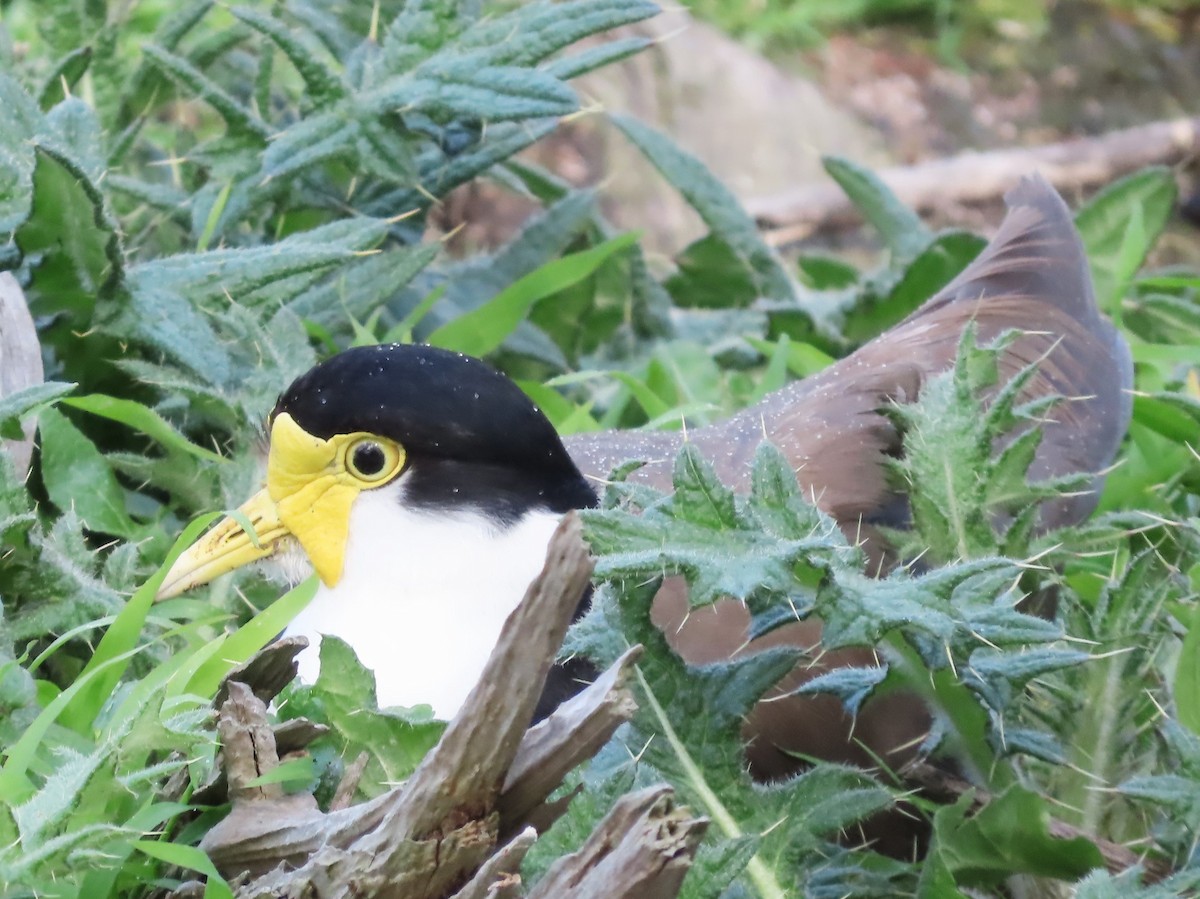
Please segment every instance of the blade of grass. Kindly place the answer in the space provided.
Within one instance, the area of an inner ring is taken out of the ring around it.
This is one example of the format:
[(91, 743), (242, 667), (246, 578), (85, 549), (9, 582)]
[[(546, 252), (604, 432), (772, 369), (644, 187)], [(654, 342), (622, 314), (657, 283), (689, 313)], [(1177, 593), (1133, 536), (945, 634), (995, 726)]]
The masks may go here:
[(618, 371), (609, 372), (611, 377), (626, 386), (646, 414), (649, 420), (653, 420), (668, 416), (673, 412), (671, 405), (657, 394), (645, 383), (628, 372)]
[(448, 285), (444, 283), (438, 285), (411, 310), (402, 320), (387, 331), (383, 338), (382, 343), (413, 343), (413, 330), (425, 317), (446, 291)]
[(294, 758), (279, 764), (273, 769), (246, 783), (247, 788), (294, 781), (305, 782), (311, 781), (315, 771), (314, 760), (310, 755), (305, 757)]
[(227, 462), (223, 456), (192, 443), (152, 409), (134, 401), (116, 398), (100, 394), (92, 394), (79, 397), (66, 397), (59, 402), (128, 426), (152, 438), (169, 449), (178, 450), (207, 461)]
[(783, 387), (786, 381), (790, 351), (790, 338), (783, 333), (770, 356), (767, 367), (762, 377), (751, 396), (749, 404), (754, 404), (760, 402), (766, 395)]
[(636, 232), (630, 232), (611, 239), (588, 249), (553, 260), (518, 280), (481, 306), (438, 328), (428, 338), (429, 344), (477, 356), (484, 356), (496, 349), (514, 330), (537, 302), (577, 283), (592, 274), (610, 257), (635, 243), (640, 235)]
[[(787, 364), (790, 371), (799, 377), (806, 377), (827, 367), (835, 361), (832, 357), (807, 343), (789, 343), (787, 354)], [(751, 336), (744, 338), (757, 350), (767, 356), (772, 356), (778, 343)]]
[[(640, 669), (635, 666), (639, 684), (656, 718), (662, 733), (675, 755), (690, 785), (703, 804), (706, 812), (725, 836), (730, 839), (736, 839), (742, 836), (742, 830), (736, 818), (721, 801), (706, 779), (703, 771), (690, 754)], [(756, 854), (746, 865), (746, 874), (758, 895), (764, 899), (784, 899), (788, 894), (777, 880), (773, 870)]]
[[(125, 664), (110, 665), (114, 659), (128, 659), (135, 648), (154, 598), (170, 567), (189, 545), (218, 517), (220, 513), (210, 513), (199, 517), (187, 526), (176, 541), (163, 564), (134, 594), (101, 640), (79, 678), (65, 694), (72, 692), (83, 680), (85, 688), (73, 693), (73, 700), (63, 713), (63, 724), (80, 733), (85, 733), (125, 672)], [(84, 677), (102, 669), (104, 675), (84, 681)]]
[(52, 726), (81, 693), (89, 690), (112, 670), (123, 671), (129, 659), (141, 651), (145, 647), (138, 647), (109, 658), (104, 663), (86, 670), (70, 686), (51, 701), (25, 730), (17, 741), (6, 750), (6, 760), (0, 772), (0, 803), (11, 807), (23, 801), (25, 792), (30, 788), (26, 775)]
[(134, 842), (133, 846), (147, 856), (166, 863), (204, 874), (206, 878), (205, 899), (233, 899), (233, 894), (228, 884), (221, 876), (208, 856), (198, 847), (146, 840), (139, 840)]
[(197, 242), (197, 252), (202, 253), (207, 250), (214, 234), (218, 223), (226, 207), (233, 185), (233, 181), (227, 181), (219, 193), (209, 211), (202, 233)]
[(187, 685), (187, 692), (204, 697), (213, 697), (226, 674), (273, 640), (314, 597), (318, 586), (316, 575), (310, 577), (265, 608), (235, 632), (224, 639), (221, 654), (210, 659), (198, 669)]

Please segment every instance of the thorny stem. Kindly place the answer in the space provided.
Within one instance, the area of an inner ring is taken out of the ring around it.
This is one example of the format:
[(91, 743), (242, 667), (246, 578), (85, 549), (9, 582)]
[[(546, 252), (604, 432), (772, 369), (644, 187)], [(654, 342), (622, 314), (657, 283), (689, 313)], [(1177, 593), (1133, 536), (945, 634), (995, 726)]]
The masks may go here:
[[(1126, 657), (1122, 655), (1111, 655), (1106, 662), (1106, 672), (1097, 698), (1090, 704), (1091, 708), (1098, 710), (1095, 740), (1081, 740), (1077, 745), (1094, 747), (1089, 770), (1104, 783), (1108, 784), (1108, 771), (1111, 764), (1120, 705), (1118, 699), (1122, 686), (1122, 676), (1125, 670)], [(1087, 790), (1084, 797), (1081, 819), (1081, 828), (1087, 833), (1098, 833), (1104, 796), (1100, 790)]]
[[(694, 760), (678, 736), (640, 669), (635, 667), (640, 684), (666, 739), (679, 760), (690, 786), (703, 804), (707, 813), (728, 838), (735, 839), (744, 835), (737, 821), (708, 784), (701, 769)], [(769, 867), (756, 853), (746, 865), (747, 876), (762, 899), (787, 899), (788, 894), (778, 881)]]
[[(915, 692), (932, 708), (942, 712), (948, 725), (948, 737), (965, 755), (974, 778), (996, 793), (1011, 783), (1016, 777), (1007, 762), (997, 757), (985, 740), (974, 737), (972, 723), (962, 716), (952, 703), (947, 703), (932, 678), (932, 673), (915, 656), (915, 652), (898, 633), (885, 635), (884, 642), (893, 652), (906, 685)], [(961, 687), (965, 694), (967, 688)]]

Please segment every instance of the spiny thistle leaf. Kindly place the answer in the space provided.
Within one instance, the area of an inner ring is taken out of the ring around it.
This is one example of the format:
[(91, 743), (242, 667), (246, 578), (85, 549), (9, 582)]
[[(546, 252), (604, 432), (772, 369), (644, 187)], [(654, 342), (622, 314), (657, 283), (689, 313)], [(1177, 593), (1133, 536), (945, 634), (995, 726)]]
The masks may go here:
[(286, 28), (280, 20), (252, 9), (240, 6), (231, 8), (231, 12), (239, 19), (271, 40), (286, 56), (299, 73), (305, 84), (307, 94), (319, 109), (343, 99), (346, 95), (346, 90), (339, 75), (328, 66), (317, 54), (314, 47), (301, 36), (305, 33)]
[(221, 115), (232, 132), (265, 141), (270, 135), (270, 128), (251, 109), (231, 95), (188, 60), (164, 48), (147, 43), (143, 50), (149, 60), (180, 85), (206, 101)]
[(930, 379), (923, 387), (918, 402), (893, 406), (885, 410), (905, 437), (904, 457), (885, 461), (894, 483), (908, 495), (915, 530), (911, 539), (898, 534), (902, 556), (928, 552), (934, 561), (977, 558), (1006, 553), (1018, 555), (1026, 553), (1036, 520), (1030, 509), (1040, 501), (1087, 486), (1087, 474), (1030, 484), (1026, 475), (1041, 439), (1037, 424), (1052, 398), (1032, 404), (1018, 404), (1021, 391), (1037, 373), (1037, 362), (1030, 363), (997, 388), (999, 353), (1017, 338), (1015, 331), (1001, 336), (990, 346), (977, 346), (974, 325), (968, 325), (961, 338), (955, 368)]

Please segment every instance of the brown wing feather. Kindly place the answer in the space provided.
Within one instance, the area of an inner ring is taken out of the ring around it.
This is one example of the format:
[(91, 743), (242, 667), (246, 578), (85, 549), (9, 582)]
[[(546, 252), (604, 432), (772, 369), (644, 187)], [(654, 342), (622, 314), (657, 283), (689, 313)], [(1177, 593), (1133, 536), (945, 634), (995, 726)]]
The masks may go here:
[[(973, 321), (983, 341), (1015, 328), (1024, 333), (1001, 356), (1002, 378), (1010, 377), (1031, 362), (1039, 361), (1038, 373), (1025, 390), (1025, 398), (1055, 394), (1069, 398), (1055, 407), (1030, 474), (1036, 479), (1076, 472), (1100, 472), (1112, 461), (1130, 416), (1132, 366), (1127, 344), (1096, 308), (1086, 257), (1065, 203), (1041, 177), (1027, 178), (1006, 197), (1010, 209), (995, 238), (953, 282), (900, 324), (817, 375), (790, 385), (726, 421), (689, 433), (730, 487), (747, 488), (750, 458), (765, 435), (789, 457), (802, 487), (849, 532), (871, 538), (870, 523), (887, 517), (902, 499), (889, 491), (880, 462), (885, 455), (900, 451), (897, 434), (878, 410), (888, 403), (914, 401), (927, 379), (951, 367), (964, 328)], [(896, 694), (868, 704), (853, 723), (832, 698), (783, 697), (787, 692), (833, 666), (872, 663), (869, 650), (826, 653), (816, 664), (798, 666), (747, 719), (748, 757), (757, 776), (772, 779), (796, 770), (795, 752), (870, 764), (872, 754), (900, 764), (929, 726), (928, 714), (915, 698)], [(798, 622), (747, 645), (748, 616), (739, 603), (727, 602), (690, 612), (683, 583), (672, 578), (655, 599), (654, 617), (681, 655), (697, 664), (780, 644), (815, 647), (819, 639), (819, 621)], [(599, 479), (629, 457), (653, 460), (637, 476), (659, 487), (670, 487), (670, 464), (683, 438), (682, 433), (577, 435), (566, 443), (584, 473)], [(1079, 520), (1093, 509), (1102, 477), (1097, 474), (1092, 492), (1045, 506), (1042, 523), (1056, 526)]]
[[(882, 455), (898, 450), (895, 432), (877, 410), (886, 403), (915, 400), (927, 378), (950, 368), (964, 327), (974, 320), (981, 340), (989, 340), (1012, 328), (1027, 332), (1002, 356), (1001, 371), (1008, 377), (1030, 362), (1042, 360), (1025, 397), (1056, 393), (1070, 399), (1057, 409), (1054, 423), (1047, 426), (1032, 474), (1038, 478), (1081, 471), (1099, 472), (1111, 462), (1130, 416), (1132, 366), (1126, 343), (1096, 308), (1086, 259), (1067, 207), (1045, 180), (1031, 176), (1007, 195), (1010, 209), (995, 238), (955, 280), (897, 326), (815, 376), (793, 383), (726, 421), (690, 432), (689, 438), (708, 454), (721, 477), (738, 489), (748, 485), (748, 461), (764, 435), (781, 448), (795, 466), (799, 480), (825, 510), (846, 524), (888, 508), (891, 499), (879, 463)], [(679, 433), (622, 433), (575, 435), (566, 443), (585, 474), (601, 480), (619, 462), (638, 457), (654, 460), (640, 476), (660, 486), (669, 486), (670, 463), (684, 436)], [(1081, 497), (1069, 510), (1074, 518), (1086, 514), (1095, 497)], [(1066, 510), (1049, 523), (1064, 523)]]

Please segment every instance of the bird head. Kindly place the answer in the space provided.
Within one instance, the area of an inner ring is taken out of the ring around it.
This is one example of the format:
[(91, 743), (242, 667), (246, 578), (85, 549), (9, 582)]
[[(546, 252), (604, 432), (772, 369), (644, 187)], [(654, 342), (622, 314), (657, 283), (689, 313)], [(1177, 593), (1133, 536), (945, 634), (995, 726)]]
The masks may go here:
[(512, 524), (531, 508), (561, 513), (596, 501), (548, 419), (513, 382), (478, 359), (424, 345), (384, 345), (346, 350), (301, 375), (280, 397), (269, 419), (270, 445), (265, 488), (211, 530), (179, 558), (164, 580), (158, 598), (172, 597), (232, 570), (272, 555), (294, 537), (327, 589), (343, 581), (354, 505), (365, 494), (389, 493), (397, 508), (437, 515), (469, 510), (500, 526)]

